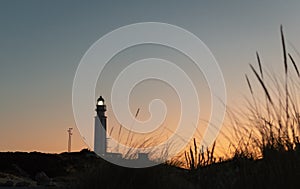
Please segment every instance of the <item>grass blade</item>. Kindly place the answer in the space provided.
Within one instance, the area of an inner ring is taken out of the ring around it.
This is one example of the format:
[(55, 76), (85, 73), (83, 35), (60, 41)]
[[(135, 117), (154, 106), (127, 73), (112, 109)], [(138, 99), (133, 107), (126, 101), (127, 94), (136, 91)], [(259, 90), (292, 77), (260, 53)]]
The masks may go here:
[(270, 95), (264, 83), (254, 68), (250, 63), (250, 66), (252, 70), (256, 76), (258, 80), (263, 88), (266, 95), (270, 103), (273, 105), (273, 103)]
[(263, 78), (263, 74), (262, 67), (260, 59), (258, 52), (256, 52), (256, 55), (258, 63), (261, 76), (262, 80)]
[(286, 49), (284, 36), (283, 31), (283, 29), (282, 24), (280, 28), (281, 34), (281, 39), (282, 43), (283, 51), (284, 64), (285, 74), (287, 74), (287, 68), (288, 70), (287, 64), (287, 60)]
[(294, 67), (298, 77), (300, 77), (299, 71), (295, 62), (292, 56), (288, 53), (288, 55), (293, 64)]
[(252, 87), (247, 75), (245, 73), (245, 77), (249, 88), (252, 95), (253, 95), (253, 92)]

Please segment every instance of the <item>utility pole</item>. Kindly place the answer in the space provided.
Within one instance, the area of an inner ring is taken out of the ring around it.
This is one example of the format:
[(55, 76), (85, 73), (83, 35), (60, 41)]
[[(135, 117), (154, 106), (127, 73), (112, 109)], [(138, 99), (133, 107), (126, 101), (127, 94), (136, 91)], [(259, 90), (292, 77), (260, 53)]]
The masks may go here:
[(70, 128), (67, 130), (69, 138), (68, 139), (68, 152), (71, 152), (71, 137), (73, 133), (72, 134), (72, 129), (74, 128)]

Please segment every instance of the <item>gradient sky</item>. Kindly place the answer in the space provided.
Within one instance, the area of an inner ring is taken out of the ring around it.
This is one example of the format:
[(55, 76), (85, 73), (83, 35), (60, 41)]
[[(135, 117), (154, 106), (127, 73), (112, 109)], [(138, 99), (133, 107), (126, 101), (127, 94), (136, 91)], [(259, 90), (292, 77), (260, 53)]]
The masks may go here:
[[(122, 26), (138, 22), (162, 22), (177, 25), (188, 30), (198, 36), (210, 49), (216, 58), (223, 72), (227, 88), (229, 105), (234, 105), (242, 99), (242, 95), (248, 91), (244, 78), (244, 73), (250, 73), (248, 63), (255, 63), (255, 51), (259, 51), (265, 66), (275, 71), (282, 69), (281, 58), (281, 51), (279, 30), (280, 24), (283, 24), (286, 36), (295, 47), (300, 50), (300, 0), (263, 0), (242, 1), (238, 0), (218, 1), (127, 1), (91, 1), (87, 2), (72, 0), (32, 1), (0, 0), (0, 84), (1, 88), (0, 109), (0, 151), (26, 151), (61, 152), (67, 150), (67, 127), (75, 127), (72, 109), (72, 86), (74, 75), (81, 58), (89, 47), (103, 35)], [(86, 146), (75, 129), (73, 140), (73, 150), (79, 150)], [(133, 93), (140, 104), (144, 101), (142, 93)]]

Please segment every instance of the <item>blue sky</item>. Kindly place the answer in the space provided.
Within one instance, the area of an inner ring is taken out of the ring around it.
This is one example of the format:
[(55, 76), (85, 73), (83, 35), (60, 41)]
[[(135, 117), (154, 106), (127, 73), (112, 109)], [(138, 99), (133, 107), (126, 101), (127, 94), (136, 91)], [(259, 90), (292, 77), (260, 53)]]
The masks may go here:
[[(281, 1), (277, 0), (229, 1), (112, 1), (65, 1), (0, 0), (0, 66), (0, 84), (1, 88), (0, 109), (0, 151), (35, 150), (55, 152), (64, 151), (66, 147), (67, 136), (66, 129), (74, 124), (71, 101), (72, 93), (72, 84), (76, 69), (84, 53), (95, 41), (105, 34), (124, 25), (140, 22), (162, 22), (177, 25), (197, 35), (210, 49), (219, 63), (224, 75), (228, 91), (229, 104), (238, 101), (247, 89), (243, 77), (245, 73), (249, 73), (248, 63), (255, 63), (255, 51), (259, 51), (266, 66), (275, 71), (281, 69), (281, 51), (279, 30), (280, 24), (283, 24), (286, 36), (296, 48), (300, 50), (300, 20), (300, 2), (296, 0)], [(74, 148), (79, 149), (84, 146), (77, 132), (75, 136)]]

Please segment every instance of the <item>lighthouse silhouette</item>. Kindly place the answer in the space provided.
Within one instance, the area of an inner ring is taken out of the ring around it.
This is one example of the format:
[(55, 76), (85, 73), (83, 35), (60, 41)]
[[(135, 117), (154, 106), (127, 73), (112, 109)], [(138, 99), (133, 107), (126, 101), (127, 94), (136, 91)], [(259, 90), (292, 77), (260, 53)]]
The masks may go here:
[[(95, 116), (94, 137), (94, 152), (98, 155), (118, 164), (121, 162), (126, 162), (127, 160), (122, 158), (122, 154), (121, 153), (111, 152), (107, 152), (107, 118), (105, 114), (106, 110), (106, 107), (105, 102), (102, 96), (100, 96), (97, 100), (96, 109), (97, 115)], [(126, 163), (127, 166), (134, 167), (140, 167), (137, 165), (147, 165), (152, 162), (148, 160), (148, 153), (144, 153), (138, 152), (137, 155), (137, 159), (132, 160)]]
[(107, 152), (107, 127), (106, 122), (107, 124), (107, 118), (105, 114), (106, 110), (106, 107), (105, 102), (102, 96), (100, 96), (97, 100), (96, 110), (97, 114), (97, 116), (95, 116), (95, 120), (94, 137), (94, 152), (99, 155), (105, 155)]

